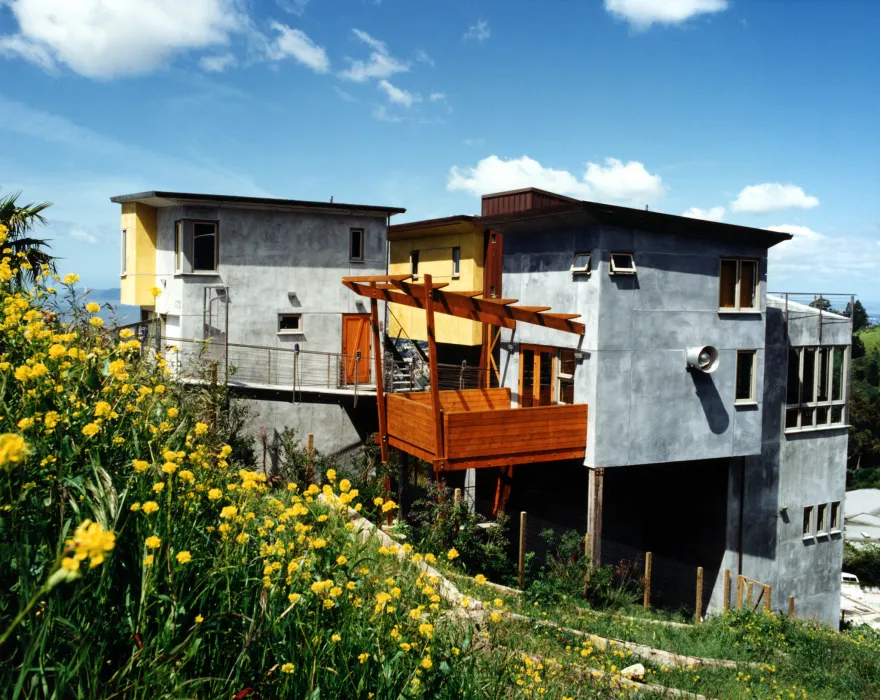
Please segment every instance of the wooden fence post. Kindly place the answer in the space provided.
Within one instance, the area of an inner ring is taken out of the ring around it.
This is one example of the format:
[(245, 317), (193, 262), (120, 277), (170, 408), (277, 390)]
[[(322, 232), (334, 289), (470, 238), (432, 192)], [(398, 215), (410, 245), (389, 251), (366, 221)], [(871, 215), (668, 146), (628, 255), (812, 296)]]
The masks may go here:
[(313, 484), (314, 476), (313, 462), (314, 448), (314, 434), (309, 433), (307, 439), (307, 462), (306, 479), (307, 485)]
[(723, 604), (722, 608), (725, 613), (729, 610), (730, 587), (731, 583), (730, 574), (730, 570), (725, 568), (724, 572), (723, 591)]
[(646, 552), (645, 559), (645, 577), (644, 590), (643, 607), (646, 612), (650, 610), (651, 590), (652, 564), (652, 552)]
[(795, 610), (795, 598), (792, 594), (788, 599), (788, 614), (789, 618), (794, 618)]
[(749, 611), (752, 611), (753, 590), (753, 584), (750, 579), (746, 584), (746, 596), (747, 604), (746, 606)]
[(455, 508), (459, 508), (461, 501), (462, 492), (461, 488), (455, 488), (454, 493), (454, 504)]
[(527, 519), (527, 514), (524, 510), (520, 515), (519, 551), (518, 554), (518, 565), (519, 585), (520, 589), (524, 589), (525, 545), (525, 539)]
[(771, 608), (771, 604), (772, 586), (768, 585), (764, 585), (764, 608), (765, 612), (770, 612)]
[(742, 610), (743, 602), (743, 585), (744, 583), (742, 575), (738, 575), (737, 580), (737, 610), (740, 611)]
[(696, 601), (695, 622), (700, 622), (702, 615), (703, 579), (703, 567), (697, 567), (696, 586)]
[(592, 567), (591, 536), (589, 531), (585, 532), (584, 547), (584, 556), (587, 561), (586, 571), (584, 577), (584, 596), (586, 597), (589, 591), (589, 586), (591, 578)]

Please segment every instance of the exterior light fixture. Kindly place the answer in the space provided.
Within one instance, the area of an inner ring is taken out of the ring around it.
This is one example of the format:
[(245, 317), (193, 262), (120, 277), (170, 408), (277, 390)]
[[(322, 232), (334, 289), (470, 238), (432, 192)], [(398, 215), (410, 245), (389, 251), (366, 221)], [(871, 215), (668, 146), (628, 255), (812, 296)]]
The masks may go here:
[(701, 346), (687, 348), (686, 353), (686, 361), (688, 369), (696, 370), (708, 374), (713, 373), (719, 365), (718, 352), (714, 346)]

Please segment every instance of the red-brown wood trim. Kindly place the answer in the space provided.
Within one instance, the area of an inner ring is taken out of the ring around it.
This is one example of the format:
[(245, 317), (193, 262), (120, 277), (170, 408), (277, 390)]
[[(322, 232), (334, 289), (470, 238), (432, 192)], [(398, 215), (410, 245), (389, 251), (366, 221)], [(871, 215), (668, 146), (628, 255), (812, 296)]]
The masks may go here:
[(443, 449), (443, 423), (439, 393), (437, 362), (436, 333), (434, 315), (434, 302), (432, 284), (432, 275), (426, 274), (424, 278), (424, 299), (426, 314), (426, 324), (428, 341), (429, 359), (430, 386), (435, 432), (435, 457), (442, 460), (445, 456)]
[[(382, 438), (380, 446), (381, 459), (383, 463), (388, 463), (388, 443), (387, 410), (384, 393), (384, 383), (378, 311), (378, 302), (375, 298), (371, 298), (370, 303), (373, 347), (379, 427), (379, 431)], [(371, 286), (375, 286), (376, 282), (371, 282)]]

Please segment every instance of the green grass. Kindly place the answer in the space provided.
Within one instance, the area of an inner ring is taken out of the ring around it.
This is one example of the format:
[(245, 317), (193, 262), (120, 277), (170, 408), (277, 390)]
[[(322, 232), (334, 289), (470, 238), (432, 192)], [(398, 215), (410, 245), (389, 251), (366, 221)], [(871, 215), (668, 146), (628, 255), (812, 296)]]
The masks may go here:
[(857, 334), (860, 339), (861, 339), (865, 346), (866, 353), (869, 354), (876, 350), (880, 350), (880, 326), (875, 326), (861, 330)]

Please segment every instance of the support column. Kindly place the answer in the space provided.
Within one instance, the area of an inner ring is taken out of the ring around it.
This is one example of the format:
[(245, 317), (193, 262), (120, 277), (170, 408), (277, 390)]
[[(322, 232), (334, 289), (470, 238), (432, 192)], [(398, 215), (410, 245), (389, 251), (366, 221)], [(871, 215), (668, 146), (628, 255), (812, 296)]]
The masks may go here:
[(445, 468), (445, 463), (441, 463), (445, 458), (443, 447), (443, 433), (442, 414), (439, 396), (436, 338), (434, 315), (434, 306), (432, 282), (432, 274), (424, 275), (426, 321), (429, 356), (430, 390), (433, 416), (435, 445), (434, 454), (435, 461), (433, 466), (435, 473), (438, 469), (437, 461), (441, 461), (440, 468)]
[(464, 492), (464, 502), (466, 507), (471, 513), (475, 512), (476, 475), (476, 469), (469, 469), (465, 471)]
[[(388, 445), (387, 416), (384, 392), (384, 379), (378, 316), (378, 302), (375, 298), (371, 298), (371, 319), (375, 374), (379, 426), (381, 459), (383, 463), (388, 463)], [(375, 288), (376, 283), (371, 281), (371, 287)]]
[(588, 503), (588, 527), (591, 540), (590, 548), (592, 553), (591, 568), (601, 565), (602, 516), (603, 512), (604, 480), (604, 468), (589, 468)]

